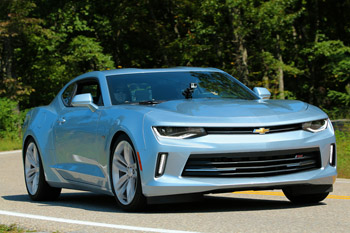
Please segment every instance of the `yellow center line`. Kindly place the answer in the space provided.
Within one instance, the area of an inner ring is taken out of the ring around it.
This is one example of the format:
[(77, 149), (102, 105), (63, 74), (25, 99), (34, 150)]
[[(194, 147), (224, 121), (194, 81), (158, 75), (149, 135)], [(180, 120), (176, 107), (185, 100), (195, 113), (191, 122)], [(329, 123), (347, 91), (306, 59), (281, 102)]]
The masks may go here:
[[(234, 194), (245, 194), (260, 195), (277, 196), (284, 196), (283, 192), (275, 191), (240, 191), (238, 192), (234, 192)], [(337, 199), (350, 200), (350, 196), (331, 195), (330, 195), (326, 198), (329, 199)]]
[(350, 196), (344, 196), (334, 195), (330, 195), (326, 198), (329, 199), (341, 199), (350, 200)]
[(238, 192), (234, 192), (234, 194), (246, 194), (261, 195), (279, 196), (284, 196), (283, 192), (266, 191), (240, 191)]

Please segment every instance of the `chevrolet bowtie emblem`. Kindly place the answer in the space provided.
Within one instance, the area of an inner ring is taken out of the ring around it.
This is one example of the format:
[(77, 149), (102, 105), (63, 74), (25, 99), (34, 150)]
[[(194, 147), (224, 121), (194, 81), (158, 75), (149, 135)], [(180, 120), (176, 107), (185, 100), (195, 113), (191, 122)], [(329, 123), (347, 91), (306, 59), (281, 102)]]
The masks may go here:
[(265, 133), (269, 132), (269, 129), (261, 128), (257, 129), (254, 129), (253, 133), (265, 134)]

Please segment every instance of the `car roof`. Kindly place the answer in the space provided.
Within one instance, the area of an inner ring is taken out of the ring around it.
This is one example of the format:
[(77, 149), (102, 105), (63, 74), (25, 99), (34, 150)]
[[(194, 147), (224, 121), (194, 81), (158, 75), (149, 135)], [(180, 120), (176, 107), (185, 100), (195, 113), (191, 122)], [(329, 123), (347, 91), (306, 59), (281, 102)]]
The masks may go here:
[(99, 71), (101, 72), (106, 76), (117, 75), (126, 74), (145, 73), (151, 73), (166, 72), (170, 72), (193, 71), (212, 72), (223, 72), (222, 70), (214, 68), (209, 68), (191, 67), (176, 67), (172, 68), (151, 68), (147, 69), (131, 68), (115, 69), (111, 70)]

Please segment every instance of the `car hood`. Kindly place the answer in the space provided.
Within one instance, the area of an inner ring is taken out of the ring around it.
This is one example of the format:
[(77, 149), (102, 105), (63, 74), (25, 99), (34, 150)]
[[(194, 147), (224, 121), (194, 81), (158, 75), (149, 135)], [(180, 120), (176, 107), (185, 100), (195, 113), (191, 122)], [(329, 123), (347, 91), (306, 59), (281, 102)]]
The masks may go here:
[(327, 116), (323, 111), (316, 107), (300, 101), (292, 100), (243, 100), (221, 99), (194, 99), (190, 100), (177, 100), (164, 102), (156, 105), (145, 107), (151, 111), (146, 114), (152, 125), (185, 125), (200, 126), (204, 124), (208, 126), (258, 126), (290, 124), (310, 121), (318, 119), (327, 118)]
[(221, 99), (217, 100), (209, 99), (195, 99), (191, 100), (181, 100), (164, 102), (155, 106), (155, 108), (178, 113), (190, 116), (207, 117), (247, 117), (277, 115), (282, 115), (304, 111), (308, 108), (308, 104), (300, 101), (272, 100), (241, 100)]

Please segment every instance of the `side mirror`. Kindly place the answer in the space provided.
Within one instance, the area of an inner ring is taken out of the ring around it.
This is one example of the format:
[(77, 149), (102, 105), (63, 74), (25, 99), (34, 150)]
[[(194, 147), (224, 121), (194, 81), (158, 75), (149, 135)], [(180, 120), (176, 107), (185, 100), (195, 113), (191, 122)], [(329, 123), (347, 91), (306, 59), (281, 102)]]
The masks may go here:
[(271, 95), (271, 94), (266, 88), (260, 87), (256, 87), (252, 90), (261, 98), (259, 99), (269, 99)]
[(77, 107), (87, 107), (93, 112), (95, 112), (98, 108), (98, 106), (93, 103), (93, 99), (90, 93), (85, 93), (87, 94), (79, 94), (73, 97), (72, 102), (71, 101), (72, 106)]

